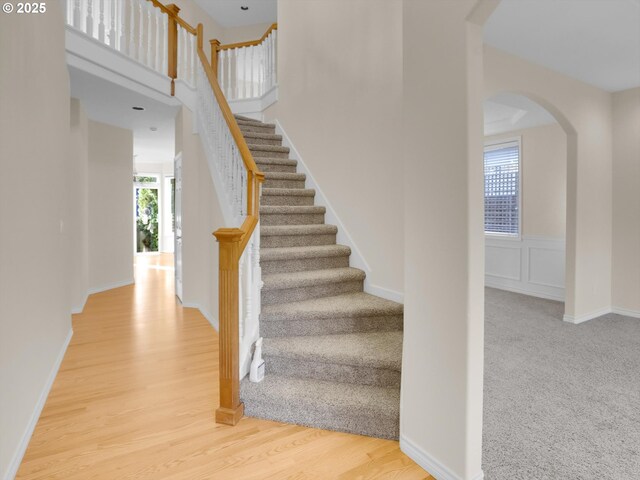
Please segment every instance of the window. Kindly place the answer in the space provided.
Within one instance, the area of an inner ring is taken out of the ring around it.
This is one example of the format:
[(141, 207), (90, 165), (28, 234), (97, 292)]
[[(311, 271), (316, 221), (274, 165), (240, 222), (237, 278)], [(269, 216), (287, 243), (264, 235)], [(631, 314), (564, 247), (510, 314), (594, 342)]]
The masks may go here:
[(520, 232), (520, 141), (516, 140), (497, 144), (486, 145), (484, 152), (485, 202), (485, 233), (512, 236), (519, 236)]

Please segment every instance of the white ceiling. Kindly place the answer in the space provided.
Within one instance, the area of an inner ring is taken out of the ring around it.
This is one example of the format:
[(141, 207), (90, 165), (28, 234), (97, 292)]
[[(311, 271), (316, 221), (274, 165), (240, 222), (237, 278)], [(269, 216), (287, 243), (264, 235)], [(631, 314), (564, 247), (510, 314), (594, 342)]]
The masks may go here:
[[(273, 23), (277, 21), (277, 0), (195, 0), (203, 9), (223, 27), (234, 27), (250, 25), (262, 23)], [(245, 11), (241, 10), (240, 6), (245, 6), (250, 7)]]
[[(69, 67), (70, 76), (71, 96), (80, 99), (88, 117), (92, 120), (132, 130), (134, 138), (134, 154), (136, 163), (161, 163), (173, 160), (175, 152), (175, 117), (178, 110), (177, 106), (169, 105), (150, 98), (140, 93), (118, 85), (75, 68)], [(145, 107), (145, 111), (136, 111), (132, 109), (133, 105)], [(157, 131), (151, 131), (150, 127), (156, 127)]]
[(484, 134), (488, 136), (539, 126), (557, 123), (554, 117), (538, 104), (521, 95), (511, 94), (506, 93), (497, 95), (485, 101), (484, 106)]
[(608, 91), (617, 91), (640, 86), (640, 0), (502, 0), (498, 7), (485, 26), (484, 40), (487, 44), (551, 69)]

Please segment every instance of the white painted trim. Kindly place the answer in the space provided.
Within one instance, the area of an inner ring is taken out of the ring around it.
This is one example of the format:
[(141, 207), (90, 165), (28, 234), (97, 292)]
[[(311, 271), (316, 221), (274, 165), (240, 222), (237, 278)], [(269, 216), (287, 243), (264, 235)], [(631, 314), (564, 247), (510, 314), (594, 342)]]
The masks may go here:
[(144, 95), (168, 105), (179, 106), (181, 101), (170, 95), (171, 85), (171, 79), (166, 75), (162, 74), (85, 34), (72, 27), (67, 25), (65, 33), (65, 44), (67, 55), (67, 64), (72, 67), (83, 71)]
[(278, 85), (275, 85), (268, 91), (259, 97), (245, 99), (229, 100), (228, 103), (233, 113), (241, 115), (248, 116), (257, 120), (262, 121), (264, 117), (262, 112), (278, 100)]
[[(401, 433), (400, 438), (400, 449), (426, 471), (437, 480), (465, 480), (453, 472), (443, 464), (425, 451)], [(474, 476), (469, 480), (484, 480), (484, 473), (481, 471)]]
[[(520, 240), (492, 237), (485, 237), (485, 286), (553, 300), (564, 301), (565, 296), (564, 281), (564, 262), (565, 240), (562, 238), (533, 235), (524, 235)], [(551, 262), (543, 256), (537, 258), (531, 254), (542, 251), (554, 252), (562, 257), (561, 263)], [(496, 256), (496, 251), (512, 252), (516, 250), (520, 253), (501, 258)], [(533, 272), (542, 273), (542, 277), (534, 278)], [(487, 255), (490, 248), (492, 256)]]
[(104, 292), (105, 291), (130, 285), (135, 283), (134, 278), (116, 282), (115, 282), (97, 287), (90, 288), (88, 291), (88, 295)]
[(219, 331), (219, 323), (217, 319), (209, 312), (205, 310), (197, 303), (192, 303), (188, 302), (186, 303), (182, 303), (182, 308), (193, 308), (198, 310), (217, 332)]
[(640, 310), (633, 310), (620, 307), (615, 307), (615, 305), (612, 309), (612, 313), (635, 318), (640, 318)]
[(84, 296), (83, 300), (79, 306), (76, 306), (72, 307), (71, 312), (73, 314), (79, 314), (83, 312), (85, 306), (88, 299), (89, 294), (87, 291)]
[(3, 480), (12, 480), (16, 475), (31, 438), (49, 394), (51, 388), (54, 382), (67, 349), (73, 335), (73, 331), (71, 327), (53, 365), (46, 382), (34, 409), (28, 424), (8, 466), (7, 470)]
[[(175, 79), (175, 97), (186, 107), (192, 112), (196, 112), (197, 100), (197, 93), (196, 89), (180, 79)], [(192, 133), (197, 133), (197, 122), (192, 122)]]
[(612, 311), (611, 307), (604, 307), (595, 311), (577, 316), (578, 317), (574, 316), (565, 314), (563, 317), (563, 321), (574, 324), (579, 324), (600, 317), (609, 313)]
[(364, 291), (373, 295), (376, 295), (389, 300), (401, 302), (404, 294), (371, 284), (370, 277), (372, 270), (370, 266), (339, 217), (337, 213), (327, 198), (307, 166), (299, 152), (285, 131), (278, 119), (275, 119), (276, 133), (283, 136), (282, 144), (290, 149), (290, 158), (298, 161), (298, 166), (300, 173), (305, 173), (307, 182), (306, 188), (313, 189), (317, 192), (315, 198), (317, 204), (326, 208), (325, 220), (327, 224), (332, 224), (338, 226), (337, 239), (337, 243), (349, 246), (351, 250), (350, 264), (354, 267), (363, 270), (366, 274), (364, 285)]

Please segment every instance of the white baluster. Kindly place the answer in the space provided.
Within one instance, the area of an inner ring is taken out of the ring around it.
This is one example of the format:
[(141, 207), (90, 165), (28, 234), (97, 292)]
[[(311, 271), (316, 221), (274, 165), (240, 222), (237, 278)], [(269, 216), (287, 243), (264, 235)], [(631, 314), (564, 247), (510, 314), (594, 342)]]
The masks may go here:
[(196, 35), (189, 35), (190, 41), (190, 45), (191, 59), (190, 61), (191, 65), (190, 74), (191, 84), (194, 88), (196, 85), (196, 79), (195, 70), (197, 57), (196, 52)]
[(154, 30), (152, 26), (152, 9), (154, 8), (151, 2), (145, 0), (146, 15), (147, 19), (146, 40), (147, 46), (146, 61), (146, 65), (153, 69), (154, 56), (152, 51), (153, 43), (153, 36)]
[(100, 42), (104, 43), (105, 41), (105, 29), (104, 16), (105, 4), (105, 0), (99, 0), (99, 15), (98, 34), (98, 38)]
[(163, 14), (162, 17), (163, 21), (162, 28), (162, 60), (162, 68), (161, 70), (164, 75), (168, 75), (168, 16)]
[(254, 53), (256, 49), (256, 47), (250, 47), (249, 63), (250, 67), (250, 72), (249, 70), (250, 75), (249, 96), (252, 97), (256, 96), (255, 95), (254, 90)]
[(147, 0), (137, 0), (137, 5), (138, 21), (139, 19), (138, 25), (137, 46), (137, 50), (138, 54), (137, 58), (140, 63), (145, 63), (145, 51), (143, 41), (144, 43), (144, 17), (143, 2)]
[(93, 36), (93, 0), (87, 0), (87, 4), (86, 28), (85, 33), (90, 36)]
[(126, 20), (127, 11), (126, 7), (125, 0), (116, 0), (117, 8), (117, 15), (118, 19), (117, 26), (119, 41), (119, 51), (127, 54), (128, 46)]
[(129, 56), (133, 58), (137, 58), (137, 44), (135, 35), (136, 17), (136, 0), (127, 0), (129, 3), (129, 45), (128, 52)]
[(109, 0), (110, 23), (109, 36), (109, 44), (112, 48), (117, 49), (116, 20), (116, 0)]
[(218, 54), (218, 80), (221, 88), (223, 92), (226, 96), (225, 72), (225, 68), (226, 50), (221, 50)]
[(242, 339), (244, 335), (244, 331), (245, 317), (243, 297), (246, 294), (244, 286), (246, 276), (245, 271), (246, 257), (244, 251), (239, 260), (238, 277), (238, 281), (239, 293), (238, 297), (239, 305), (238, 320), (239, 318), (239, 338)]
[(81, 21), (81, 4), (80, 0), (74, 0), (73, 13), (73, 26), (76, 28), (81, 29), (82, 22)]
[(152, 10), (154, 11), (156, 31), (155, 38), (155, 70), (162, 73), (162, 54), (163, 50), (162, 45), (162, 36), (161, 32), (162, 28), (161, 24), (162, 20), (162, 12), (157, 7)]
[(272, 49), (273, 55), (272, 86), (275, 86), (277, 83), (277, 30), (272, 30)]

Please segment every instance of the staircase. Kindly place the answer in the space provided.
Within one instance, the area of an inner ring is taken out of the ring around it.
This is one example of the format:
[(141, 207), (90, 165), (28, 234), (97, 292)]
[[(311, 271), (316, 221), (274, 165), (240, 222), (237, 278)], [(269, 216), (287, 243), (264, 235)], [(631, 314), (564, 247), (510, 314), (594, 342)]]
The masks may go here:
[(337, 227), (324, 224), (325, 208), (314, 204), (315, 191), (305, 188), (305, 175), (297, 172), (297, 161), (289, 159), (289, 149), (282, 146), (282, 137), (275, 134), (275, 126), (240, 116), (235, 117), (259, 169), (265, 173), (260, 210), (260, 253), (263, 281), (260, 332), (264, 338), (263, 351), (266, 363), (266, 378), (258, 385), (245, 378), (241, 383), (241, 396), (247, 416), (390, 439), (398, 439), (400, 382), (402, 350), (403, 305), (363, 292), (364, 271), (349, 267), (350, 247), (336, 244)]

